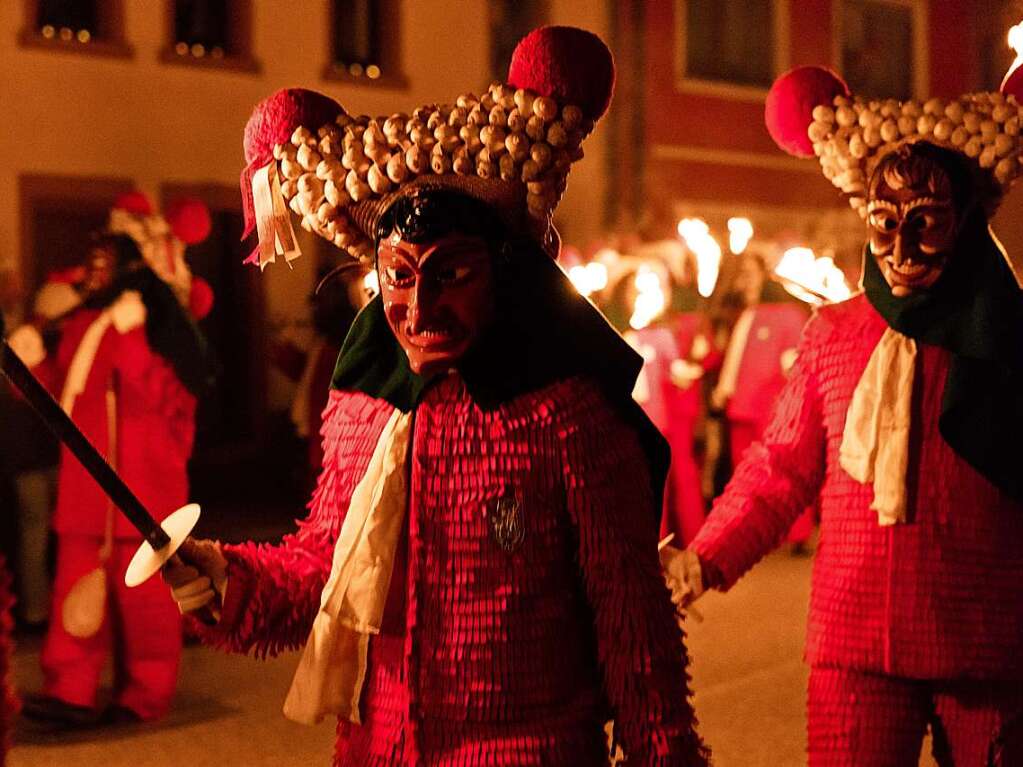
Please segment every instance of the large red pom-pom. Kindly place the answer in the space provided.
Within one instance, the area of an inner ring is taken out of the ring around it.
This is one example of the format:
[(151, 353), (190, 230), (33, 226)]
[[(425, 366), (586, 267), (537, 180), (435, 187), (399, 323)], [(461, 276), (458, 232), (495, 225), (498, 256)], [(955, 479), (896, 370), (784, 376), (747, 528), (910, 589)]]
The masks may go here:
[(541, 95), (551, 97), (563, 104), (573, 104), (580, 107), (589, 119), (596, 121), (607, 110), (614, 87), (615, 69), (611, 52), (597, 35), (579, 28), (563, 26), (549, 26), (534, 30), (519, 42), (512, 56), (507, 82), (514, 87), (529, 89)]
[(814, 155), (812, 143), (806, 132), (813, 121), (812, 114), (814, 107), (823, 104), (830, 104), (837, 95), (849, 96), (849, 89), (845, 82), (831, 70), (817, 66), (805, 66), (793, 69), (779, 77), (772, 86), (766, 98), (765, 111), (765, 122), (769, 133), (779, 147), (788, 153), (800, 157), (810, 157)]
[(190, 198), (185, 198), (172, 201), (166, 211), (165, 216), (173, 234), (187, 245), (193, 245), (203, 241), (209, 236), (212, 224), (208, 208), (202, 201)]
[(318, 92), (299, 88), (281, 89), (258, 104), (247, 122), (244, 133), (244, 150), (247, 163), (265, 164), (271, 160), (274, 145), (284, 143), (289, 140), (296, 127), (303, 125), (314, 133), (322, 125), (333, 122), (343, 109), (336, 101)]
[(152, 214), (153, 210), (152, 204), (148, 197), (143, 193), (139, 191), (134, 191), (122, 194), (115, 199), (113, 206), (116, 209), (120, 209), (137, 216), (148, 216)]

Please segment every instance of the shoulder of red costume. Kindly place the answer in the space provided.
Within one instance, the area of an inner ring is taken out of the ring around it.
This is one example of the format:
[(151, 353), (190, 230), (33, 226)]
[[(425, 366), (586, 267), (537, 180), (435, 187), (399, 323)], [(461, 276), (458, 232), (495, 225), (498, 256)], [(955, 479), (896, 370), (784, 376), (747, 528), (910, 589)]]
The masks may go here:
[(367, 423), (381, 416), (389, 416), (395, 410), (394, 406), (382, 399), (373, 397), (363, 392), (337, 389), (332, 388), (329, 393), (327, 404), (323, 414), (323, 424), (326, 429), (328, 422), (342, 422)]
[(844, 301), (825, 305), (815, 309), (804, 330), (804, 334), (810, 342), (823, 343), (852, 336), (861, 336), (879, 323), (884, 324), (884, 321), (869, 302), (864, 293), (860, 292)]
[(586, 376), (572, 376), (520, 397), (508, 404), (510, 410), (528, 411), (524, 414), (533, 421), (546, 422), (562, 431), (578, 426), (590, 429), (604, 429), (617, 417), (606, 394), (596, 381)]

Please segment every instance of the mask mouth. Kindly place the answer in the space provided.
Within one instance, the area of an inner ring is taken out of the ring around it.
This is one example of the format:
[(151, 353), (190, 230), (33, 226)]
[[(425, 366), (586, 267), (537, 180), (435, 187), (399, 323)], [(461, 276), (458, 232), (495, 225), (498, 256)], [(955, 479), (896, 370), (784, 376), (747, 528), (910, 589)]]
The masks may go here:
[(455, 346), (464, 340), (465, 334), (457, 328), (448, 324), (434, 323), (413, 333), (406, 324), (405, 329), (405, 336), (410, 344), (423, 351), (442, 351)]

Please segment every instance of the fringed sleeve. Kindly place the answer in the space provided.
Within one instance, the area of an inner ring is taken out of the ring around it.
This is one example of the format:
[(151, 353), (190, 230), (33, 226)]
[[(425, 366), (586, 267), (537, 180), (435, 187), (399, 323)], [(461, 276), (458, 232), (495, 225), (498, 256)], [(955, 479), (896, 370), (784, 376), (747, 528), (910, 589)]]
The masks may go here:
[(363, 395), (355, 395), (334, 391), (324, 412), (321, 434), (324, 450), (323, 469), (309, 506), (310, 512), (295, 534), (286, 536), (279, 545), (249, 543), (225, 546), (224, 553), (228, 561), (228, 584), (221, 619), (215, 627), (204, 626), (197, 621), (190, 621), (190, 628), (206, 643), (232, 652), (251, 653), (263, 658), (298, 648), (305, 643), (319, 607), (322, 589), (329, 575), (335, 544), (355, 486), (365, 472), (377, 439), (393, 409)]
[(776, 401), (770, 422), (761, 439), (746, 451), (731, 480), (690, 547), (699, 556), (705, 571), (705, 586), (727, 589), (764, 556), (779, 545), (796, 519), (817, 497), (824, 477), (826, 457), (826, 441), (818, 379), (815, 370), (820, 347), (827, 343), (826, 321), (817, 315), (806, 325), (799, 345), (797, 359), (784, 388)]
[(622, 747), (629, 765), (692, 766), (706, 765), (707, 755), (695, 731), (695, 719), (691, 703), (684, 636), (678, 624), (661, 571), (657, 551), (657, 519), (647, 466), (637, 436), (615, 416), (608, 403), (596, 390), (583, 383), (574, 413), (568, 413), (562, 428), (568, 511), (578, 534), (578, 558), (585, 590), (594, 615), (598, 654), (604, 677), (605, 691), (615, 718), (615, 737)]

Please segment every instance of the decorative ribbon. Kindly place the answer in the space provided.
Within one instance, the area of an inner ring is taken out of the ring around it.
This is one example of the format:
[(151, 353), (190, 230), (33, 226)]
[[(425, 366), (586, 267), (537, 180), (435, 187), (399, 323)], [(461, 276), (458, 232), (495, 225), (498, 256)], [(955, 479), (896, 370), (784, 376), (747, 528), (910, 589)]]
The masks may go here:
[(109, 308), (101, 313), (90, 325), (85, 332), (72, 358), (62, 391), (60, 402), (62, 409), (70, 416), (77, 398), (84, 389), (100, 344), (106, 331), (111, 325), (113, 321), (112, 314)]
[(354, 490), (334, 551), (331, 573), (321, 594), (321, 604), (284, 705), (284, 714), (291, 720), (305, 724), (316, 724), (329, 713), (360, 724), (359, 702), (367, 668), (369, 636), (379, 632), (389, 588), (394, 560), (407, 505), (407, 461), (412, 415), (396, 409), (388, 421), (379, 439), (365, 474)]
[(917, 348), (914, 340), (888, 327), (874, 350), (855, 390), (847, 415), (840, 452), (840, 464), (847, 473), (861, 483), (873, 482), (874, 497), (870, 508), (877, 512), (879, 525), (886, 526), (907, 522), (906, 475), (908, 464), (911, 405)]
[(283, 255), (288, 265), (301, 255), (279, 179), (276, 161), (272, 162), (253, 173), (252, 184), (253, 201), (259, 245), (258, 250), (258, 260), (261, 271), (270, 263), (274, 263), (277, 255)]

